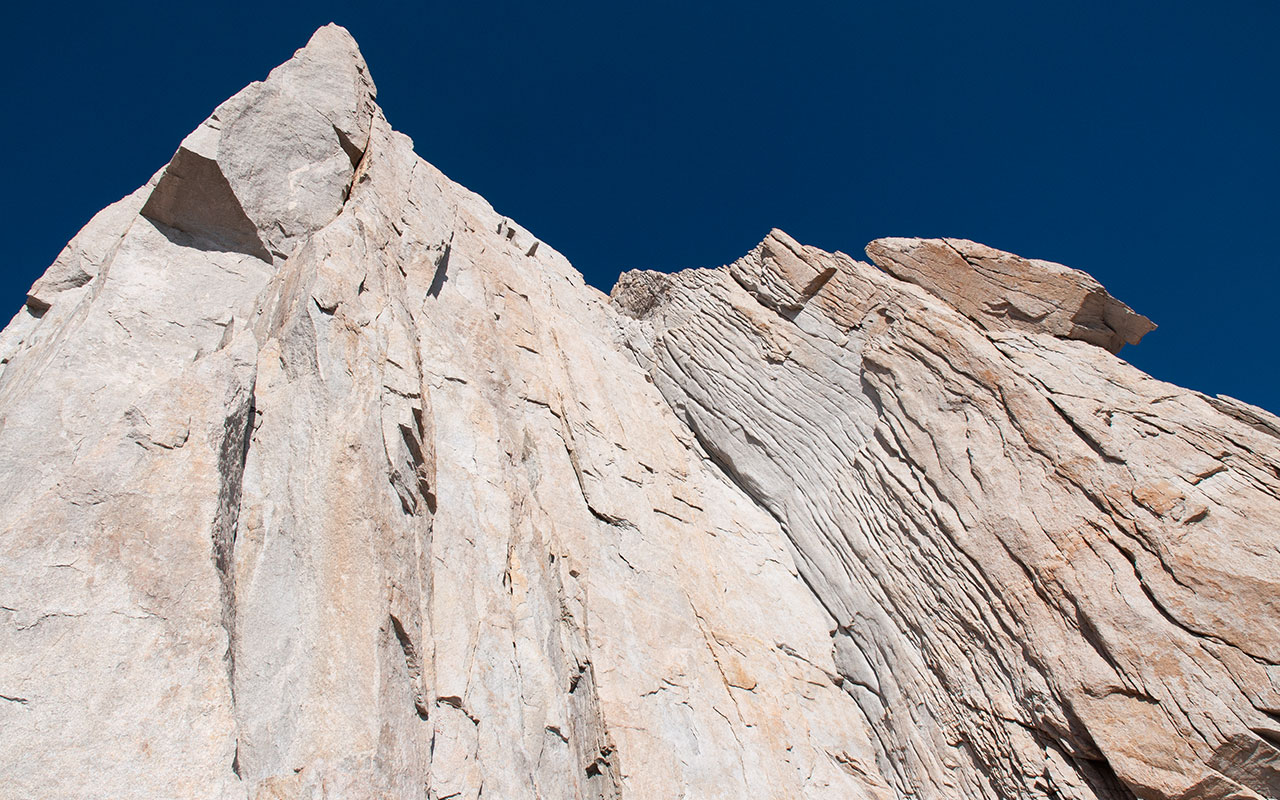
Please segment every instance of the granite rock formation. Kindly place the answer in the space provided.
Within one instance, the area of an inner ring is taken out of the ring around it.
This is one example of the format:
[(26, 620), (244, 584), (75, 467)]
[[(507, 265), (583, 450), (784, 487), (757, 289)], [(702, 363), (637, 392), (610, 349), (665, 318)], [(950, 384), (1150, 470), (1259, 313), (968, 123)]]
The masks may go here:
[(959, 240), (884, 239), (868, 246), (871, 263), (801, 245), (780, 231), (725, 268), (623, 274), (610, 298), (590, 287), (557, 251), (424, 162), (382, 116), (366, 65), (346, 30), (327, 26), (288, 62), (220, 106), (143, 188), (94, 216), (35, 285), (0, 339), (0, 796), (19, 798), (788, 798), (1105, 800), (1280, 797), (1280, 418), (1230, 398), (1211, 398), (1152, 379), (1113, 355), (1154, 327), (1081, 272)]

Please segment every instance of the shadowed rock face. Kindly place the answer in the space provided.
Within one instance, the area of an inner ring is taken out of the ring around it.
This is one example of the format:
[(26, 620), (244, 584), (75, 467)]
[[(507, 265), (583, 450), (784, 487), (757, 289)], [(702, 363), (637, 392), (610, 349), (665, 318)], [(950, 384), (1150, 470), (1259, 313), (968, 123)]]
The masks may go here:
[(177, 233), (178, 243), (246, 253), (271, 264), (272, 257), (260, 239), (257, 229), (245, 213), (216, 160), (182, 147), (174, 156), (141, 210), (141, 215)]
[(610, 299), (588, 286), (560, 254), (422, 161), (375, 107), (373, 83), (350, 35), (329, 25), (287, 63), (219, 107), (148, 184), (95, 217), (47, 270), (0, 341), (0, 609), (0, 768), (14, 797), (839, 798), (1255, 798), (1280, 796), (1280, 419), (1230, 398), (1210, 398), (1151, 379), (1111, 354), (1153, 327), (1082, 273), (958, 240), (880, 240), (867, 247), (875, 266), (799, 244), (779, 230), (726, 268), (622, 275)]

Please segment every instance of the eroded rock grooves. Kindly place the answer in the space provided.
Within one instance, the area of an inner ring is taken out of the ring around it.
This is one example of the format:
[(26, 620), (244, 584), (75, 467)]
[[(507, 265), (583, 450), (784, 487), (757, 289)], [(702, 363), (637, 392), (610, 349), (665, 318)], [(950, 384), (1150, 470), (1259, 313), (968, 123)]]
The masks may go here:
[(838, 798), (1263, 798), (1280, 796), (1280, 420), (1261, 409), (1157, 382), (1112, 355), (1153, 327), (1085, 274), (958, 240), (881, 239), (867, 248), (874, 265), (804, 246), (778, 231), (726, 268), (623, 275), (610, 299), (588, 286), (559, 253), (424, 162), (382, 116), (365, 63), (347, 32), (329, 25), (287, 63), (219, 107), (143, 188), (94, 217), (47, 271), (0, 338), (0, 727), (1, 794), (15, 797)]

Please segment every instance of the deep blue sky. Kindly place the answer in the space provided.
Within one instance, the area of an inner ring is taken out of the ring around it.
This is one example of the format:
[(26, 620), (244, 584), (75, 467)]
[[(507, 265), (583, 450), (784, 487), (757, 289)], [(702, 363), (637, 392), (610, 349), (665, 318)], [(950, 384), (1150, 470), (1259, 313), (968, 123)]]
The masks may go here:
[(1273, 0), (1206, 2), (882, 2), (748, 3), (305, 3), (221, 8), (213, 3), (21, 4), (7, 13), (3, 41), (7, 204), (0, 300), (16, 312), (26, 289), (91, 214), (142, 184), (215, 105), (290, 56), (316, 27), (332, 20), (349, 27), (363, 48), (391, 124), (414, 138), (419, 153), (566, 254), (593, 283), (607, 291), (620, 269), (716, 266), (738, 257), (776, 225), (806, 243), (859, 255), (867, 240), (882, 236), (955, 236), (1088, 270), (1118, 296), (1162, 326), (1123, 356), (1158, 377), (1280, 411), (1272, 322), (1280, 305), (1280, 200), (1280, 4)]

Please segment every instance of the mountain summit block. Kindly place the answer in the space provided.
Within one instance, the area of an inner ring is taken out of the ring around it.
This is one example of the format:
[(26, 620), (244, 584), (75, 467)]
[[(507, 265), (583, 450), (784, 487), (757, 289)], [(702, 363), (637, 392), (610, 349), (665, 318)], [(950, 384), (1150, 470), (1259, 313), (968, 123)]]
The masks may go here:
[(144, 187), (94, 216), (38, 281), (0, 340), (0, 764), (5, 796), (88, 798), (864, 798), (868, 800), (1256, 800), (1280, 795), (1280, 418), (1228, 398), (1212, 398), (1150, 378), (1113, 355), (1154, 327), (1083, 273), (956, 239), (881, 239), (867, 247), (871, 263), (806, 246), (777, 230), (735, 263), (712, 269), (626, 273), (606, 298), (551, 247), (422, 160), (382, 116), (365, 62), (347, 31), (328, 25), (286, 63), (217, 108)]

